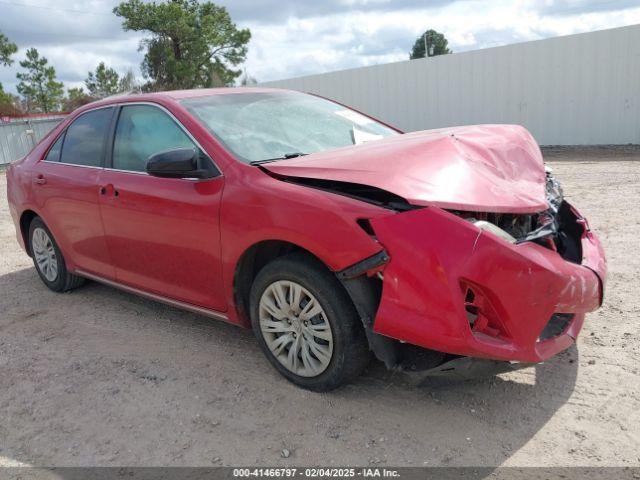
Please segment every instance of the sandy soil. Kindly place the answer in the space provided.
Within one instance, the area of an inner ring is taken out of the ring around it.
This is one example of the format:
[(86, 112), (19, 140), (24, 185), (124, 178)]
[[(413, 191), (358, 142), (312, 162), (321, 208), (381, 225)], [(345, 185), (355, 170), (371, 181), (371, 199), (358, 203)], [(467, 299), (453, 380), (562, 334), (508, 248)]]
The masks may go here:
[[(265, 361), (250, 332), (163, 306), (92, 282), (71, 294), (53, 294), (40, 282), (28, 257), (17, 246), (4, 195), (0, 197), (0, 464), (63, 465), (323, 465), (332, 464), (521, 466), (534, 465), (640, 466), (640, 340), (638, 335), (640, 256), (640, 154), (636, 151), (567, 153), (560, 148), (547, 154), (567, 193), (601, 235), (609, 257), (610, 273), (605, 306), (589, 316), (577, 345), (542, 365), (490, 379), (435, 388), (416, 387), (376, 365), (354, 384), (328, 395), (302, 391), (283, 380)], [(5, 176), (0, 174), (0, 187), (4, 192)]]

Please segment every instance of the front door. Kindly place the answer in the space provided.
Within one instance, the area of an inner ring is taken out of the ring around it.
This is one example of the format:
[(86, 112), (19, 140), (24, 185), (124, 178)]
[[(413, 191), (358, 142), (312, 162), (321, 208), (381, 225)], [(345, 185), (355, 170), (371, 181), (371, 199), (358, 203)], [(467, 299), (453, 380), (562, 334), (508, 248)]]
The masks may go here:
[(223, 176), (206, 180), (174, 179), (149, 176), (145, 171), (147, 157), (161, 151), (182, 147), (199, 148), (181, 126), (164, 109), (148, 104), (134, 104), (121, 107), (114, 135), (110, 167), (101, 172), (99, 182), (101, 188), (100, 205), (107, 242), (118, 282), (143, 290), (184, 302), (220, 311), (227, 310), (222, 287), (220, 248), (219, 211), (223, 184)]

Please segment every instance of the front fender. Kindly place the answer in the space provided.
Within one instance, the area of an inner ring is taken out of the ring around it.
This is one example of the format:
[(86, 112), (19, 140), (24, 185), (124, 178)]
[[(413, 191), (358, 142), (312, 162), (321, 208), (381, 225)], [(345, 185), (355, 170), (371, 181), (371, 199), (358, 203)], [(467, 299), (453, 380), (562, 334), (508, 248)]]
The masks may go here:
[(245, 252), (258, 243), (274, 240), (290, 243), (308, 251), (320, 260), (332, 271), (339, 271), (381, 251), (382, 247), (374, 238), (359, 226), (357, 220), (392, 215), (393, 212), (352, 198), (278, 180), (256, 170), (237, 181), (226, 182), (221, 211), (221, 238), (224, 282), (228, 301), (234, 306), (233, 280), (238, 263)]

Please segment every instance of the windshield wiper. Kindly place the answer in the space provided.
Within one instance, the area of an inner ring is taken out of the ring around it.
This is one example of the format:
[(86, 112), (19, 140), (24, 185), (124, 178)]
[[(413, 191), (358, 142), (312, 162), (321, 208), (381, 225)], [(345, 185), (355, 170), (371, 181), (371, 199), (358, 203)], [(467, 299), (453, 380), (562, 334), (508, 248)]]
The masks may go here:
[(298, 152), (295, 152), (291, 153), (287, 153), (280, 157), (272, 158), (268, 159), (256, 160), (250, 162), (250, 165), (256, 165), (282, 160), (295, 158), (307, 155), (306, 153)]

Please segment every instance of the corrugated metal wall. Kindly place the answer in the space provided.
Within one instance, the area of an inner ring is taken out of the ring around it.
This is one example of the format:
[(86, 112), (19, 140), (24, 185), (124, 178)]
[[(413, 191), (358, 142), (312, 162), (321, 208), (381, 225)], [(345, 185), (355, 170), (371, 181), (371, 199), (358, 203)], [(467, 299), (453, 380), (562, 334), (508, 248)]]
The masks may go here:
[(352, 106), (390, 123), (406, 131), (412, 131), (448, 126), (483, 123), (514, 123), (526, 126), (542, 145), (640, 144), (640, 25), (554, 38), (456, 54), (368, 67), (265, 83), (260, 86), (287, 88), (320, 94)]
[(21, 158), (25, 155), (52, 129), (63, 119), (57, 117), (56, 119), (34, 120), (17, 121), (9, 123), (0, 123), (0, 165), (9, 163), (13, 161)]

